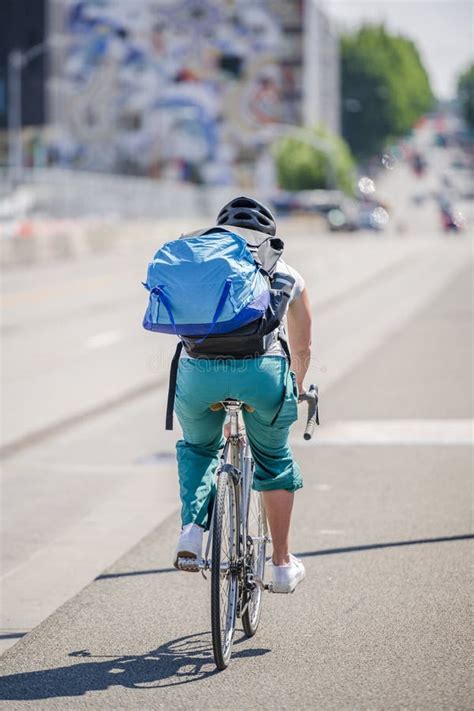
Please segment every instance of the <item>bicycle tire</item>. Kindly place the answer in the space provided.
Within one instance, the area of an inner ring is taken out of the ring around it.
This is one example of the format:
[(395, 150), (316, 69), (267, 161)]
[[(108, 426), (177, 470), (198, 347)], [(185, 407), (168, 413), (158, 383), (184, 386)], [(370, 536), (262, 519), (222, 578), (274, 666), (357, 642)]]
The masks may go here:
[[(251, 572), (253, 576), (260, 579), (263, 583), (265, 567), (266, 543), (266, 528), (265, 513), (260, 493), (250, 489), (250, 500), (247, 508), (248, 512), (247, 531), (249, 537), (259, 539), (252, 544), (251, 559)], [(263, 598), (263, 591), (260, 585), (255, 585), (251, 590), (244, 590), (243, 601), (244, 611), (242, 615), (242, 624), (245, 635), (250, 638), (255, 635), (259, 625), (261, 614)]]
[(223, 670), (228, 666), (232, 651), (232, 646), (236, 623), (239, 582), (238, 577), (238, 570), (240, 527), (239, 504), (237, 486), (232, 478), (224, 469), (218, 475), (212, 536), (211, 575), (211, 625), (213, 650), (215, 662), (218, 669)]

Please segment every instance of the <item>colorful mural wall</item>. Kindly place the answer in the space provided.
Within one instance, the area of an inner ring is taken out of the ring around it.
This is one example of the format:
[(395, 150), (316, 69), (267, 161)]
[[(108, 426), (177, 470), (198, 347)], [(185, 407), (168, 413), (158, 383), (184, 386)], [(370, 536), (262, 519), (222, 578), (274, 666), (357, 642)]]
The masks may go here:
[(234, 182), (240, 166), (257, 157), (272, 137), (272, 128), (279, 122), (299, 124), (301, 120), (302, 70), (302, 0), (90, 0), (70, 3), (64, 19), (64, 31), (71, 39), (57, 72), (67, 91), (67, 101), (63, 101), (61, 122), (67, 129), (68, 159), (84, 168), (98, 168), (223, 184)]

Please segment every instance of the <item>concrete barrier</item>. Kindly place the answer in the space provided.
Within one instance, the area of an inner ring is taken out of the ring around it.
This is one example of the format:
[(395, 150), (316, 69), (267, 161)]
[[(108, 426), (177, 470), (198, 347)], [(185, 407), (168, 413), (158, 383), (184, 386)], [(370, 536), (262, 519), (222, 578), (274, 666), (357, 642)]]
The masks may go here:
[[(25, 171), (25, 183), (9, 192), (3, 190), (0, 202), (0, 266), (4, 268), (74, 259), (87, 255), (105, 253), (133, 240), (147, 239), (151, 229), (165, 240), (213, 222), (221, 206), (232, 197), (241, 192), (243, 188), (228, 186), (200, 186), (124, 176), (106, 175), (54, 169)], [(323, 230), (322, 219), (317, 216), (279, 218), (280, 235)]]
[[(6, 269), (23, 266), (78, 259), (87, 256), (109, 253), (131, 244), (149, 242), (151, 233), (158, 236), (161, 242), (178, 237), (182, 234), (212, 223), (214, 217), (165, 220), (135, 220), (80, 222), (28, 220), (28, 230), (20, 222), (17, 230), (13, 235), (0, 239), (0, 267)], [(324, 222), (319, 216), (282, 218), (278, 221), (280, 234), (283, 239), (301, 234), (320, 233), (324, 231)]]

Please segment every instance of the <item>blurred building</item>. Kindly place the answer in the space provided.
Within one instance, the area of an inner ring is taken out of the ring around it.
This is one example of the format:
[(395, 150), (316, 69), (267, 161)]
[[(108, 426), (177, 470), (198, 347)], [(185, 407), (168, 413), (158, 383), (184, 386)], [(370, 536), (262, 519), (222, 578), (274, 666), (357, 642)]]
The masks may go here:
[[(14, 49), (25, 50), (43, 42), (46, 34), (46, 0), (1, 0), (0, 5), (0, 130), (7, 127), (7, 108), (8, 94), (7, 90), (8, 70), (8, 55)], [(46, 64), (44, 55), (39, 55), (29, 66), (23, 77), (22, 110), (24, 125), (30, 126), (45, 124), (45, 78)]]
[(64, 44), (51, 44), (48, 60), (49, 74), (47, 85), (48, 129), (44, 135), (49, 147), (49, 161), (83, 168), (176, 178), (214, 184), (229, 184), (238, 180), (245, 182), (246, 169), (262, 156), (282, 124), (295, 125), (323, 123), (338, 132), (339, 84), (337, 40), (317, 0), (108, 0), (48, 0), (48, 36), (65, 37)]
[(334, 133), (340, 134), (340, 75), (339, 42), (333, 23), (316, 0), (312, 0), (305, 3), (304, 31), (304, 76), (305, 86), (303, 108), (304, 123), (310, 126), (322, 123)]

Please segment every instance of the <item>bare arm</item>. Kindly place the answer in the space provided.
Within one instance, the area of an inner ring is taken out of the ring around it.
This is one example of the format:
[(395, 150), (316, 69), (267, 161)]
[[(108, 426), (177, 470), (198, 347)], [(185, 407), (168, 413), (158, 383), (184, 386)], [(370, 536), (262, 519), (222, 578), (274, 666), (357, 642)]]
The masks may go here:
[(311, 331), (312, 323), (311, 306), (308, 293), (305, 287), (300, 296), (291, 303), (288, 309), (288, 334), (292, 359), (291, 368), (295, 372), (299, 394), (305, 392), (304, 381), (305, 376), (309, 367), (311, 355)]

